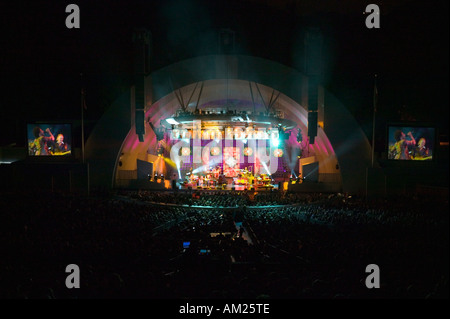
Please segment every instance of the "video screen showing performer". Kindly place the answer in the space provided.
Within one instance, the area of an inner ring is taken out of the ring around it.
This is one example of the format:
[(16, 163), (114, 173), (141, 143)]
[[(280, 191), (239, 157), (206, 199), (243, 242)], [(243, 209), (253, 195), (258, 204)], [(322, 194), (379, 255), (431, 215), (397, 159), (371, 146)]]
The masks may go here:
[(71, 124), (42, 124), (27, 124), (28, 156), (63, 156), (70, 155), (72, 151), (71, 146)]
[(390, 126), (388, 132), (389, 136), (388, 147), (388, 159), (395, 160), (432, 160), (433, 156), (434, 140), (434, 128), (428, 127), (418, 127), (396, 126)]

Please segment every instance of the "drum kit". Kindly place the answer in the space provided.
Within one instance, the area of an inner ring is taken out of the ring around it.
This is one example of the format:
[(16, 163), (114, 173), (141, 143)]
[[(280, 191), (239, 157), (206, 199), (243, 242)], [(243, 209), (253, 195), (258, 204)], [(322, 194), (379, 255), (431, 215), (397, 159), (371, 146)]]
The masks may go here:
[(256, 184), (257, 188), (264, 188), (269, 189), (274, 187), (273, 185), (273, 181), (268, 174), (262, 174), (257, 178), (257, 182)]

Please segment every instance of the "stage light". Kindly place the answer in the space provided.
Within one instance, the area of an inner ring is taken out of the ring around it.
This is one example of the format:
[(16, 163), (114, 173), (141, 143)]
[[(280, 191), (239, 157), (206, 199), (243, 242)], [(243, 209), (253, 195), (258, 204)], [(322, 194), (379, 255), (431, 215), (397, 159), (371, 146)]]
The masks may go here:
[(190, 131), (186, 129), (182, 129), (180, 132), (180, 135), (183, 140), (189, 140), (191, 137), (191, 131)]
[(212, 154), (210, 155), (216, 156), (220, 154), (220, 148), (216, 146), (217, 147), (212, 147), (210, 153)]
[(191, 152), (190, 153), (190, 148), (186, 147), (182, 147), (181, 150), (182, 155), (185, 156), (189, 156)]
[(218, 129), (214, 129), (210, 131), (210, 138), (215, 140), (218, 141), (222, 138), (222, 134), (221, 133)]
[(282, 157), (283, 155), (283, 150), (279, 149), (275, 149), (273, 153), (275, 157)]
[(181, 124), (174, 119), (172, 118), (167, 118), (166, 121), (167, 123), (172, 125), (176, 125)]
[(225, 130), (225, 138), (228, 139), (232, 139), (233, 137), (233, 129), (231, 127), (227, 127)]
[(208, 130), (203, 130), (202, 133), (202, 139), (207, 140), (211, 139), (210, 138), (210, 131)]
[(251, 139), (253, 135), (253, 128), (250, 126), (251, 127), (247, 126), (246, 125), (245, 132), (245, 133), (248, 139)]
[(249, 147), (245, 147), (247, 148), (244, 148), (243, 152), (245, 156), (251, 156), (253, 153), (253, 149)]
[(272, 138), (271, 141), (271, 145), (275, 147), (278, 147), (280, 143), (280, 142), (278, 138)]

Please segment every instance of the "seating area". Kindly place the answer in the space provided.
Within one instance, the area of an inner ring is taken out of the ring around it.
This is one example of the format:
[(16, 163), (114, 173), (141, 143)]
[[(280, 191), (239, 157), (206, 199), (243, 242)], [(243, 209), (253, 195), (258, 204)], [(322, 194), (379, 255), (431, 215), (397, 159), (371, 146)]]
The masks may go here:
[[(398, 198), (372, 202), (337, 194), (291, 195), (296, 205), (270, 207), (246, 206), (231, 207), (241, 195), (232, 197), (208, 195), (194, 204), (203, 204), (209, 207), (189, 207), (173, 193), (129, 194), (129, 200), (124, 199), (123, 193), (107, 197), (88, 197), (44, 192), (0, 195), (1, 240), (3, 244), (0, 264), (1, 298), (78, 298), (148, 298), (152, 299), (193, 298), (219, 299), (228, 298), (272, 298), (276, 299), (343, 298), (448, 298), (448, 203), (433, 205), (433, 198), (408, 200)], [(367, 289), (364, 284), (366, 276), (365, 267), (372, 262), (380, 266), (382, 289)], [(66, 276), (65, 267), (73, 263), (80, 266), (82, 289), (67, 289), (64, 284)], [(261, 202), (282, 204), (289, 200), (268, 196), (260, 197)], [(152, 202), (167, 202), (163, 206)]]

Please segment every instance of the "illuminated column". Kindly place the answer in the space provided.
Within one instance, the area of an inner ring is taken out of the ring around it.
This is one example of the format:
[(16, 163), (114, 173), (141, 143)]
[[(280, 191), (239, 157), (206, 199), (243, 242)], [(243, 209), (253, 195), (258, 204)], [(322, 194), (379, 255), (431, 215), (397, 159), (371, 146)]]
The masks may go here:
[(201, 136), (201, 120), (194, 120), (193, 123), (193, 164), (200, 164), (202, 163), (201, 142), (202, 141)]

